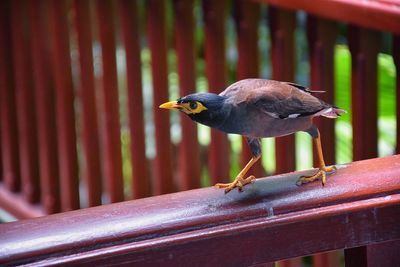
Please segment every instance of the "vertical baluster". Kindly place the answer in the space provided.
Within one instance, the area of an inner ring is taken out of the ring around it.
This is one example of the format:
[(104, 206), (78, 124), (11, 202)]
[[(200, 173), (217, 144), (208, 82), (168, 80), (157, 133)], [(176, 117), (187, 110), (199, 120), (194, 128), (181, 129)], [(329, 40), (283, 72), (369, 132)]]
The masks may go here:
[(396, 126), (397, 124), (396, 131), (396, 154), (400, 154), (400, 35), (393, 35), (393, 56), (396, 68), (396, 84), (397, 88), (396, 93)]
[(32, 61), (35, 89), (35, 94), (36, 108), (38, 123), (38, 133), (40, 170), (41, 202), (44, 208), (47, 213), (54, 213), (60, 211), (59, 187), (58, 166), (56, 130), (55, 111), (55, 107), (54, 103), (55, 97), (53, 78), (51, 75), (50, 60), (50, 48), (48, 44), (49, 34), (47, 26), (48, 25), (47, 8), (47, 2), (41, 0), (36, 2), (29, 1), (30, 17), (30, 26), (32, 34)]
[[(260, 16), (260, 8), (259, 4), (243, 0), (236, 0), (234, 3), (235, 18), (237, 35), (238, 57), (238, 65), (237, 80), (248, 78), (257, 78), (259, 75), (259, 58), (258, 35), (258, 28)], [(244, 167), (252, 156), (250, 149), (244, 137), (242, 140), (242, 151), (240, 161), (241, 167)], [(264, 171), (261, 164), (261, 159), (252, 168), (251, 173), (257, 177), (264, 175)]]
[(276, 262), (276, 265), (280, 267), (301, 267), (302, 265), (302, 258), (300, 257), (296, 258), (293, 258), (280, 261)]
[(38, 158), (37, 135), (37, 129), (35, 112), (34, 91), (32, 76), (30, 45), (30, 33), (28, 27), (28, 10), (27, 1), (18, 1), (11, 1), (11, 14), (12, 18), (11, 22), (12, 28), (13, 54), (14, 62), (15, 82), (18, 122), (18, 127), (20, 151), (20, 162), (22, 185), (22, 192), (27, 201), (32, 203), (38, 201), (40, 196), (39, 191), (39, 175)]
[[(355, 26), (349, 26), (349, 40), (350, 50), (352, 57), (352, 104), (353, 144), (353, 160), (360, 160), (370, 158), (377, 157), (377, 91), (377, 55), (379, 51), (379, 46), (380, 42), (379, 33), (375, 31)], [(359, 247), (345, 250), (345, 256), (346, 266), (367, 266), (367, 247)]]
[[(307, 34), (309, 46), (310, 74), (311, 86), (312, 90), (320, 90), (326, 92), (317, 96), (328, 103), (334, 103), (334, 47), (337, 34), (337, 25), (332, 21), (322, 19), (312, 16), (308, 16), (307, 21)], [(322, 144), (324, 155), (325, 163), (330, 164), (335, 164), (335, 141), (334, 120), (316, 118), (315, 121), (318, 127), (322, 137)], [(314, 152), (314, 166), (318, 166), (318, 163), (315, 151)]]
[(350, 50), (352, 57), (352, 90), (353, 134), (353, 160), (359, 160), (376, 157), (377, 155), (377, 77), (377, 56), (379, 49), (380, 40), (378, 32), (354, 26), (349, 26), (349, 40)]
[(99, 27), (99, 35), (102, 51), (102, 58), (103, 68), (101, 93), (102, 91), (102, 109), (104, 112), (102, 129), (103, 133), (103, 158), (104, 166), (105, 186), (111, 202), (123, 201), (124, 197), (123, 192), (122, 165), (121, 145), (120, 134), (119, 108), (118, 99), (118, 83), (117, 79), (115, 38), (114, 34), (115, 30), (112, 12), (112, 1), (97, 0), (96, 5), (97, 20)]
[(151, 64), (153, 84), (153, 95), (154, 117), (156, 145), (156, 156), (154, 164), (154, 183), (153, 188), (154, 194), (161, 194), (173, 191), (172, 167), (171, 162), (170, 122), (169, 117), (169, 113), (161, 111), (157, 108), (160, 104), (168, 100), (167, 60), (166, 32), (165, 25), (165, 1), (150, 0), (146, 2), (147, 6), (147, 18), (148, 40), (151, 53)]
[(314, 255), (313, 256), (313, 267), (334, 267), (341, 266), (341, 261), (340, 256), (341, 258), (339, 251), (332, 251), (334, 252), (322, 253)]
[[(314, 90), (321, 90), (326, 92), (317, 96), (328, 103), (334, 103), (334, 47), (337, 34), (337, 26), (335, 22), (309, 15), (307, 18), (307, 34), (309, 46), (310, 73), (311, 87)], [(318, 127), (321, 135), (325, 164), (335, 164), (335, 139), (334, 120), (316, 118), (314, 122)], [(336, 266), (339, 262), (339, 256), (338, 252), (331, 252), (313, 255), (314, 266)], [(314, 166), (318, 166), (318, 160), (315, 147), (313, 145), (313, 152)]]
[(20, 189), (21, 182), (20, 180), (19, 157), (18, 142), (17, 121), (15, 93), (13, 71), (11, 62), (13, 61), (12, 54), (10, 10), (10, 1), (0, 1), (0, 41), (0, 58), (2, 59), (0, 63), (0, 113), (1, 147), (3, 171), (3, 181), (7, 189), (11, 191), (16, 191)]
[[(215, 93), (219, 93), (226, 88), (227, 71), (225, 55), (225, 25), (227, 6), (227, 1), (223, 0), (219, 1), (204, 0), (203, 3), (205, 30), (205, 45), (206, 67), (206, 73), (208, 80), (208, 87), (210, 92)], [(212, 183), (221, 182), (225, 182), (229, 180), (229, 143), (226, 135), (214, 129), (211, 129), (211, 141), (209, 149), (208, 162), (210, 178)]]
[(73, 103), (74, 98), (72, 79), (69, 40), (66, 1), (49, 1), (49, 20), (50, 32), (53, 54), (52, 53), (53, 72), (55, 81), (56, 103), (56, 114), (57, 124), (59, 165), (60, 171), (61, 203), (62, 211), (77, 209), (79, 208), (79, 188), (76, 143), (75, 120)]
[(83, 178), (85, 179), (88, 195), (88, 206), (96, 206), (101, 204), (101, 187), (102, 181), (100, 159), (99, 136), (97, 116), (96, 97), (95, 93), (94, 76), (92, 45), (91, 15), (90, 10), (90, 2), (86, 0), (74, 0), (75, 22), (75, 26), (77, 33), (77, 37), (79, 53), (80, 73), (80, 86), (79, 91), (81, 102), (82, 117), (81, 121), (82, 135), (83, 167)]
[[(291, 11), (281, 10), (271, 6), (269, 6), (268, 12), (271, 37), (271, 42), (272, 78), (276, 80), (289, 81), (294, 81), (295, 63), (294, 36), (294, 32), (296, 24), (295, 17), (295, 13)], [(276, 138), (276, 173), (282, 173), (292, 171), (295, 169), (295, 142), (294, 135)]]
[[(175, 14), (175, 31), (178, 69), (180, 94), (182, 96), (190, 94), (195, 92), (195, 52), (194, 31), (193, 0), (174, 0)], [(187, 115), (181, 114), (182, 140), (179, 149), (179, 190), (189, 190), (200, 186), (200, 166), (199, 145), (197, 135), (197, 125), (185, 116)]]
[(145, 151), (144, 116), (143, 108), (141, 66), (139, 39), (137, 4), (135, 1), (121, 0), (119, 3), (122, 32), (126, 55), (128, 106), (131, 144), (132, 168), (133, 179), (132, 186), (133, 198), (139, 198), (146, 197), (151, 195), (151, 189), (150, 178), (147, 166), (147, 161)]

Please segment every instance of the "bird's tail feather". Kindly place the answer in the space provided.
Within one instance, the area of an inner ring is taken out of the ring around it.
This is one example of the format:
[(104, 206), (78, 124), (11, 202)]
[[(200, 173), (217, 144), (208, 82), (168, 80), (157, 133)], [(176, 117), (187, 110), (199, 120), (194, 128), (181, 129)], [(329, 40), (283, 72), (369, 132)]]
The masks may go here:
[(337, 107), (333, 106), (332, 107), (325, 109), (322, 110), (315, 115), (323, 116), (329, 118), (336, 118), (343, 114), (347, 113), (346, 111)]

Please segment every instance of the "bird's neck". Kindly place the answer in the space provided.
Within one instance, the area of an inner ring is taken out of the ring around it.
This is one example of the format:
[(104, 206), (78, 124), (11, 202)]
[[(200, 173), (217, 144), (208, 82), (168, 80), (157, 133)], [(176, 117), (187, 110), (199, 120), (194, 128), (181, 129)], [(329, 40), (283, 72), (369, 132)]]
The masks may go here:
[(224, 123), (228, 116), (231, 110), (230, 105), (226, 102), (226, 98), (220, 95), (210, 94), (213, 97), (207, 100), (207, 112), (202, 112), (190, 117), (194, 120), (209, 127), (218, 128)]

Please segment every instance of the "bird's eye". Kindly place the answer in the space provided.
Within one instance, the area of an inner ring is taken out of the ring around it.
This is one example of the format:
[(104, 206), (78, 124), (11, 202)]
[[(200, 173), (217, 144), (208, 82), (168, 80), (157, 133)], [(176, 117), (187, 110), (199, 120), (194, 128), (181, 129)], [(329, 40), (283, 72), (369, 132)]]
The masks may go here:
[(196, 109), (198, 105), (197, 102), (190, 102), (189, 105), (190, 109), (194, 110), (195, 109)]

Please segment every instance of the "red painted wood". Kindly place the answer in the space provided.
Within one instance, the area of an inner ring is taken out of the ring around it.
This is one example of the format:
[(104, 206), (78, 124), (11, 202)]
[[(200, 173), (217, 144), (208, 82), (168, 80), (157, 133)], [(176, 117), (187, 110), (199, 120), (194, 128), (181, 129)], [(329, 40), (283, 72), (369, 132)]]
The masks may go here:
[[(276, 80), (287, 81), (294, 81), (295, 56), (294, 43), (295, 17), (295, 12), (281, 10), (274, 7), (269, 7), (268, 11), (270, 31), (271, 33), (271, 51), (272, 73), (272, 78)], [(295, 142), (294, 135), (276, 138), (276, 173), (281, 173), (295, 170)]]
[(368, 267), (367, 254), (367, 247), (365, 246), (360, 246), (362, 247), (358, 247), (345, 250), (345, 266), (348, 267)]
[(86, 189), (88, 197), (88, 206), (96, 206), (101, 204), (102, 184), (102, 179), (100, 159), (99, 129), (98, 124), (93, 63), (92, 43), (93, 45), (91, 22), (90, 2), (86, 0), (76, 0), (73, 4), (75, 28), (79, 52), (80, 82), (79, 91), (81, 106), (81, 134), (83, 158), (83, 171), (82, 169), (83, 178), (86, 184)]
[(280, 267), (301, 267), (302, 265), (302, 258), (300, 257), (296, 258), (294, 258), (277, 262), (276, 264)]
[(396, 133), (396, 154), (400, 154), (400, 92), (400, 41), (400, 35), (394, 35), (393, 38), (393, 57), (396, 68), (396, 89), (397, 87), (396, 94), (396, 104), (397, 102), (396, 111), (396, 126), (397, 124)]
[(33, 203), (40, 200), (38, 153), (36, 116), (34, 97), (34, 90), (32, 74), (31, 55), (30, 45), (31, 41), (30, 32), (28, 26), (28, 7), (26, 1), (15, 0), (11, 2), (11, 18), (14, 67), (17, 110), (17, 117), (18, 128), (21, 180), (22, 191), (24, 196), (28, 202)]
[[(197, 92), (196, 89), (195, 79), (196, 75), (195, 70), (195, 55), (194, 24), (194, 16), (193, 12), (194, 4), (193, 0), (174, 0), (175, 33), (175, 37), (177, 56), (177, 63), (179, 78), (180, 95), (182, 96)], [(182, 139), (179, 148), (179, 177), (178, 181), (179, 190), (187, 190), (200, 187), (200, 154), (197, 133), (197, 125), (190, 120), (185, 114), (181, 114)]]
[(3, 170), (1, 180), (7, 189), (13, 192), (20, 190), (21, 181), (19, 163), (19, 158), (16, 105), (13, 66), (8, 62), (13, 62), (13, 58), (12, 45), (11, 40), (10, 1), (0, 1), (0, 41), (0, 59), (1, 57), (0, 66), (0, 122), (1, 157)]
[(79, 193), (78, 188), (79, 184), (78, 177), (78, 170), (76, 144), (75, 119), (74, 112), (74, 97), (72, 79), (68, 27), (66, 1), (49, 1), (49, 20), (50, 34), (52, 49), (52, 61), (53, 73), (55, 81), (57, 133), (58, 143), (61, 195), (61, 206), (62, 212), (79, 208)]
[(42, 265), (58, 264), (103, 265), (157, 266), (161, 263), (165, 266), (193, 265), (204, 266), (247, 266), (347, 247), (357, 247), (400, 238), (400, 230), (398, 222), (400, 218), (400, 186), (398, 182), (400, 155), (389, 157), (356, 162), (341, 167), (331, 178), (331, 182), (322, 188), (318, 182), (296, 187), (298, 176), (310, 174), (315, 170), (310, 170), (261, 179), (246, 187), (244, 192), (233, 191), (226, 195), (222, 190), (211, 187), (125, 202), (48, 216), (28, 221), (21, 221), (0, 225), (0, 246), (8, 249), (0, 251), (0, 265), (6, 261), (13, 265), (31, 262)]
[(143, 111), (141, 65), (139, 40), (138, 17), (137, 5), (136, 1), (122, 0), (119, 3), (122, 34), (125, 47), (126, 57), (128, 105), (131, 145), (132, 169), (133, 177), (132, 188), (133, 198), (139, 198), (146, 197), (151, 195), (151, 182), (149, 178), (147, 162), (145, 151), (144, 116)]
[[(216, 93), (222, 92), (226, 88), (227, 72), (225, 53), (225, 21), (227, 9), (227, 1), (223, 0), (219, 1), (204, 0), (203, 5), (205, 41), (206, 74), (208, 81), (209, 92)], [(209, 148), (208, 160), (209, 174), (211, 183), (221, 182), (225, 182), (229, 181), (229, 158), (230, 152), (229, 143), (226, 134), (211, 128), (211, 142)]]
[(99, 38), (101, 45), (103, 70), (101, 91), (102, 95), (102, 109), (104, 113), (102, 118), (103, 152), (103, 163), (105, 182), (105, 190), (108, 194), (110, 202), (114, 203), (124, 200), (123, 188), (122, 167), (119, 112), (118, 93), (118, 87), (116, 63), (115, 31), (112, 5), (112, 1), (106, 1), (98, 0), (96, 3), (97, 22), (99, 26)]
[(315, 0), (284, 0), (256, 0), (260, 2), (264, 2), (277, 7), (293, 10), (302, 10), (308, 13), (321, 17), (349, 23), (368, 28), (384, 31), (388, 31), (396, 33), (400, 33), (400, 3), (396, 0), (361, 1), (357, 0), (338, 0), (320, 1), (316, 4)]
[(39, 157), (40, 177), (41, 199), (40, 201), (46, 213), (54, 213), (60, 211), (60, 194), (58, 161), (55, 102), (54, 80), (51, 74), (51, 67), (50, 56), (51, 52), (49, 44), (48, 13), (48, 6), (46, 1), (37, 1), (35, 2), (29, 1), (29, 10), (30, 28), (32, 35), (32, 66), (35, 89), (35, 98), (38, 129)]
[(400, 247), (400, 240), (393, 240), (395, 241), (390, 241), (373, 245), (367, 246), (368, 260), (368, 267), (391, 266), (400, 266), (400, 259), (399, 255)]
[(47, 215), (47, 212), (43, 208), (42, 203), (28, 203), (22, 193), (18, 192), (12, 192), (7, 188), (4, 185), (0, 184), (0, 197), (1, 209), (5, 210), (11, 214), (17, 219), (27, 219)]
[(341, 257), (340, 251), (334, 251), (332, 252), (322, 253), (314, 255), (313, 256), (313, 267), (334, 267), (341, 266), (341, 261), (340, 257)]
[(371, 30), (350, 26), (349, 31), (349, 42), (352, 59), (352, 105), (353, 141), (353, 159), (358, 160), (376, 157), (378, 155), (377, 150), (377, 54), (379, 50), (379, 46), (380, 42), (379, 33)]
[(159, 105), (169, 100), (168, 94), (167, 65), (167, 44), (165, 23), (166, 19), (165, 14), (165, 1), (150, 0), (146, 2), (148, 40), (151, 53), (151, 63), (153, 82), (154, 123), (155, 125), (156, 152), (156, 157), (154, 163), (154, 174), (153, 193), (157, 195), (167, 193), (174, 191), (172, 171), (170, 131), (170, 126), (169, 113), (164, 111), (160, 111)]
[[(312, 16), (307, 16), (307, 34), (309, 46), (310, 76), (311, 86), (312, 90), (326, 91), (322, 94), (318, 94), (318, 97), (328, 103), (334, 104), (334, 47), (337, 34), (337, 26), (335, 22), (324, 19), (322, 19)], [(325, 163), (330, 165), (335, 163), (335, 139), (334, 120), (330, 120), (325, 118), (316, 118), (315, 122), (320, 131)], [(318, 166), (319, 164), (315, 147), (313, 145), (314, 166)]]
[[(352, 119), (353, 129), (353, 160), (372, 158), (377, 156), (377, 136), (378, 134), (377, 125), (377, 54), (379, 51), (379, 46), (380, 42), (379, 33), (371, 30), (354, 26), (349, 26), (349, 44), (352, 57), (352, 109), (353, 115)], [(349, 249), (345, 250), (345, 257), (346, 265), (351, 266), (367, 266), (367, 257), (366, 246), (354, 249)]]
[[(243, 0), (234, 1), (234, 8), (236, 27), (237, 38), (238, 56), (237, 76), (237, 80), (248, 78), (255, 78), (259, 77), (259, 58), (258, 35), (258, 30), (260, 15), (260, 8), (258, 4)], [(244, 137), (242, 140), (242, 151), (240, 160), (240, 164), (242, 168), (245, 166), (252, 156), (250, 149)], [(260, 160), (251, 168), (251, 173), (257, 177), (264, 175), (264, 171)]]

